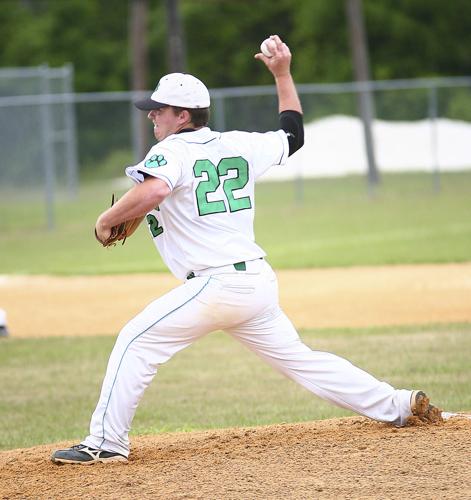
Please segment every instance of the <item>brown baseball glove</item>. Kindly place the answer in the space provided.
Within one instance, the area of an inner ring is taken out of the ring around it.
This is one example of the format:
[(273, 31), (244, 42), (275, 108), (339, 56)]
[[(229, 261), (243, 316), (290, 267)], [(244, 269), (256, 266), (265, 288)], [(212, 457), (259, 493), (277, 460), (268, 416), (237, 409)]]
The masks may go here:
[[(144, 217), (137, 217), (139, 218), (132, 219), (128, 221), (123, 222), (118, 225), (112, 227), (110, 236), (106, 241), (102, 242), (98, 237), (95, 228), (95, 236), (98, 241), (105, 247), (115, 246), (118, 241), (122, 241), (122, 245), (124, 245), (126, 238), (132, 235), (142, 221)], [(111, 207), (118, 201), (112, 193)]]

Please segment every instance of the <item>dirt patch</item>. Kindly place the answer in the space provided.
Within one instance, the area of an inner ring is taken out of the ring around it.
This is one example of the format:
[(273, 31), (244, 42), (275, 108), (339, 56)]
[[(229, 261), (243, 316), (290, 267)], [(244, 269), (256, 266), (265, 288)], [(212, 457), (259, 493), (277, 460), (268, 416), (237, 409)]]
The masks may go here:
[(453, 419), (441, 424), (409, 427), (399, 429), (358, 417), (298, 424), (285, 424), (255, 428), (244, 428), (188, 433), (163, 434), (158, 436), (134, 438), (129, 464), (99, 464), (91, 466), (56, 466), (49, 461), (50, 453), (58, 446), (50, 445), (0, 453), (0, 499), (94, 498), (113, 499), (157, 498), (162, 499), (257, 499), (280, 498), (298, 499), (315, 498), (365, 498), (412, 499), (435, 498), (445, 499), (470, 498), (471, 486), (471, 465), (468, 457), (471, 444), (471, 420)]
[[(458, 264), (340, 268), (278, 271), (281, 305), (298, 328), (349, 327), (466, 322), (471, 322), (471, 263)], [(0, 276), (0, 307), (7, 311), (11, 336), (19, 337), (116, 334), (125, 323), (151, 301), (180, 283), (168, 274), (58, 277), (44, 276)]]

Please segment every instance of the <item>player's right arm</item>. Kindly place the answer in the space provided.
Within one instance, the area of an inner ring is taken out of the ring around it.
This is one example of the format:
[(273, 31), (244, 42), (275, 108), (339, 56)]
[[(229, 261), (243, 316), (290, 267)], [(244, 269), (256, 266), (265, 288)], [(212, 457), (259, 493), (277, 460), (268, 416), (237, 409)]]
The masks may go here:
[(267, 57), (261, 53), (256, 54), (255, 58), (263, 61), (274, 77), (278, 95), (279, 107), (279, 113), (289, 110), (302, 114), (302, 108), (290, 70), (291, 58), (291, 53), (288, 46), (283, 42), (277, 34), (270, 37), (275, 43), (273, 57)]
[(277, 35), (269, 37), (275, 42), (274, 53), (273, 57), (267, 57), (261, 53), (256, 54), (255, 58), (263, 61), (274, 77), (277, 90), (280, 116), (280, 126), (287, 134), (289, 145), (289, 156), (301, 148), (304, 143), (304, 132), (302, 116), (302, 108), (298, 94), (290, 71), (291, 57), (291, 53), (288, 46)]

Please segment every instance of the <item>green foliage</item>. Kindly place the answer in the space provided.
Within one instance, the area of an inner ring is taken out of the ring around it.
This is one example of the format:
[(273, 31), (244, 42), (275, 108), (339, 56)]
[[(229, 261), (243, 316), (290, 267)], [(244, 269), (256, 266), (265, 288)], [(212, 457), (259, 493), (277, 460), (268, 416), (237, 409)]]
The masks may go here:
[(288, 42), (294, 55), (293, 68), (296, 81), (305, 83), (316, 82), (349, 81), (353, 80), (353, 76), (348, 41), (346, 14), (343, 1), (318, 0), (314, 2), (303, 1), (294, 9), (295, 25)]
[(406, 90), (393, 90), (378, 92), (374, 93), (375, 101), (374, 100), (376, 117), (383, 120), (403, 120), (407, 121), (416, 120), (421, 120), (429, 117), (429, 89), (410, 89)]
[[(132, 434), (147, 434), (165, 431), (189, 430), (316, 420), (352, 414), (316, 397), (271, 369), (227, 335), (215, 333), (194, 344), (160, 368), (155, 381), (148, 389), (139, 407), (134, 421)], [(88, 430), (89, 420), (96, 403), (113, 341), (110, 337), (78, 338), (18, 339), (0, 339), (0, 399), (0, 449), (8, 449), (66, 440), (76, 441), (84, 438)], [(335, 353), (398, 387), (423, 389), (431, 394), (434, 402), (449, 411), (471, 409), (469, 354), (471, 347), (471, 325), (443, 326), (369, 329), (364, 331), (346, 330), (304, 331), (301, 337), (311, 348)]]
[(123, 178), (125, 166), (134, 165), (132, 150), (116, 149), (97, 165), (96, 162), (91, 162), (85, 165), (81, 172), (81, 180), (86, 183), (98, 181), (105, 182), (110, 179), (119, 179), (126, 180)]
[(131, 139), (132, 137), (129, 132), (130, 112), (130, 106), (129, 102), (101, 102), (99, 103), (81, 103), (76, 105), (77, 135), (77, 139), (79, 147), (79, 160), (83, 171), (93, 167), (105, 160), (108, 155), (113, 156), (115, 150), (132, 149)]
[(441, 75), (445, 76), (471, 74), (471, 62), (465, 48), (471, 43), (471, 33), (467, 19), (471, 12), (471, 4), (466, 0), (457, 0), (451, 5), (440, 0), (384, 0), (380, 2), (373, 0), (364, 1), (373, 79), (414, 78), (412, 77)]
[(5, 66), (29, 66), (48, 63), (52, 66), (58, 66), (72, 61), (76, 70), (75, 88), (80, 91), (119, 90), (127, 87), (128, 72), (127, 43), (128, 2), (121, 0), (110, 3), (103, 0), (84, 1), (80, 0), (57, 1), (53, 0), (37, 0), (30, 2), (19, 2), (15, 0), (3, 0), (0, 12), (0, 58)]
[[(344, 0), (253, 0), (180, 0), (187, 50), (188, 70), (203, 78), (210, 87), (270, 84), (273, 80), (261, 63), (252, 59), (261, 42), (267, 35), (278, 33), (287, 41), (294, 55), (293, 70), (297, 82), (318, 82), (349, 81), (353, 79)], [(130, 67), (128, 41), (130, 0), (32, 0), (28, 1), (2, 0), (0, 12), (0, 61), (3, 66), (28, 66), (46, 63), (55, 66), (71, 62), (76, 67), (76, 91), (123, 90), (129, 88)], [(410, 78), (422, 76), (471, 74), (471, 61), (469, 57), (471, 4), (468, 0), (455, 0), (452, 6), (440, 0), (363, 0), (370, 52), (371, 71), (373, 79)], [(149, 52), (149, 88), (153, 88), (159, 76), (168, 71), (166, 42), (167, 26), (163, 0), (149, 2), (148, 34)]]
[(187, 43), (189, 71), (204, 79), (209, 87), (222, 87), (240, 85), (273, 84), (273, 80), (262, 64), (252, 57), (259, 51), (260, 43), (268, 36), (276, 33), (288, 40), (294, 27), (292, 19), (295, 11), (292, 0), (258, 0), (254, 2), (244, 0), (236, 2), (229, 0), (182, 0), (182, 7)]
[(450, 88), (446, 89), (440, 89), (438, 92), (438, 100), (440, 116), (444, 116), (451, 119), (458, 120), (471, 121), (471, 88)]

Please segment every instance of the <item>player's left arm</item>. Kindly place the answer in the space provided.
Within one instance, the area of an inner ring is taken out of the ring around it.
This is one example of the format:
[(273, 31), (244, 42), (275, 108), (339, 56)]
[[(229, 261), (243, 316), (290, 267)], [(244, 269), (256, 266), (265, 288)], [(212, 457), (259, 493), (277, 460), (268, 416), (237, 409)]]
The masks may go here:
[(123, 222), (135, 220), (132, 226), (132, 232), (134, 232), (146, 214), (160, 204), (168, 195), (171, 191), (168, 185), (161, 179), (154, 177), (147, 177), (143, 182), (136, 185), (131, 189), (111, 207), (100, 215), (97, 220), (95, 228), (97, 238), (103, 243), (110, 237), (113, 227), (119, 226)]

